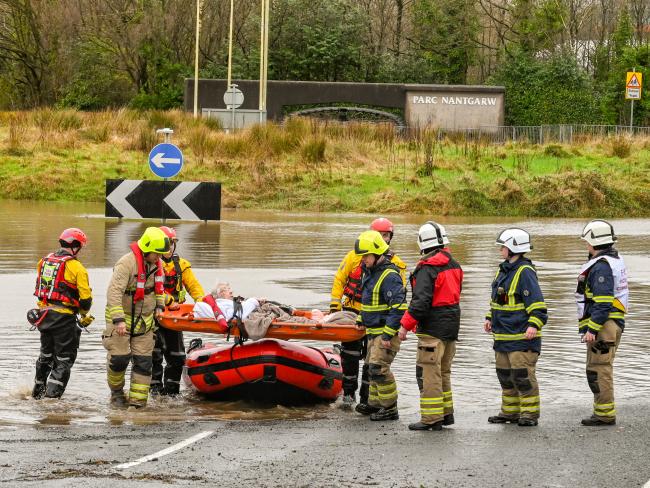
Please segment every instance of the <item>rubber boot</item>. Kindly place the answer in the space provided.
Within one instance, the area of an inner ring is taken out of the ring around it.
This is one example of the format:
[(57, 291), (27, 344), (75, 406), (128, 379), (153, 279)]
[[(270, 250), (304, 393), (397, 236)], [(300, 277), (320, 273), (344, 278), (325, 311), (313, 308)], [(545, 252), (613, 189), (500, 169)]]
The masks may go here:
[(46, 387), (45, 398), (53, 398), (57, 399), (61, 397), (65, 390), (64, 386), (48, 382)]
[(616, 424), (616, 420), (614, 419), (610, 422), (604, 421), (597, 417), (593, 415), (590, 417), (582, 419), (581, 424), (585, 426), (607, 426), (614, 425)]
[(519, 417), (506, 417), (499, 414), (497, 415), (488, 417), (488, 422), (491, 423), (496, 424), (511, 423), (516, 423), (519, 421)]
[(46, 385), (43, 383), (37, 383), (34, 385), (31, 396), (35, 399), (39, 399), (43, 398), (44, 395), (46, 390)]
[(153, 397), (163, 395), (164, 388), (163, 388), (162, 384), (158, 382), (159, 383), (152, 383), (150, 386), (149, 395)]
[(440, 421), (430, 424), (425, 423), (421, 422), (413, 423), (408, 426), (409, 430), (418, 431), (425, 431), (430, 430), (435, 431), (439, 431), (443, 430), (443, 425), (444, 421), (440, 419)]
[(380, 421), (399, 420), (399, 414), (397, 409), (397, 405), (393, 405), (392, 407), (386, 408), (382, 408), (377, 412), (370, 414), (370, 420), (375, 421)]
[(355, 407), (355, 411), (363, 415), (370, 415), (378, 412), (382, 409), (379, 407), (372, 406), (366, 403), (360, 403)]
[(443, 425), (446, 426), (453, 425), (455, 422), (454, 415), (453, 413), (451, 414), (444, 415), (443, 421)]
[(340, 405), (340, 409), (348, 411), (351, 411), (353, 407), (355, 400), (355, 395), (353, 394), (345, 394), (342, 399), (342, 401)]
[(527, 418), (519, 418), (518, 423), (519, 426), (529, 427), (530, 426), (536, 426), (538, 425), (538, 421), (537, 419)]
[(124, 394), (123, 390), (116, 390), (111, 392), (111, 406), (118, 408), (124, 408), (128, 407), (128, 402)]

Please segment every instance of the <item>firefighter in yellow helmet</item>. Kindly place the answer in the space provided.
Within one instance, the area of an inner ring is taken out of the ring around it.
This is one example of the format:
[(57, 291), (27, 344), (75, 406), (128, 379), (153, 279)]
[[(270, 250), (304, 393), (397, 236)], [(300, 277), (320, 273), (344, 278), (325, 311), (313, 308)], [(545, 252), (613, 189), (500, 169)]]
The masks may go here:
[[(362, 277), (361, 256), (356, 254), (353, 249), (348, 252), (341, 262), (334, 278), (331, 293), (330, 313), (343, 310), (359, 313), (361, 309), (361, 281)], [(355, 395), (358, 385), (359, 364), (367, 347), (367, 339), (365, 338), (355, 341), (341, 343), (341, 357), (343, 373), (343, 407), (350, 410), (355, 399)], [(394, 232), (394, 227), (391, 221), (383, 217), (373, 220), (369, 229), (379, 232), (387, 244), (391, 242)], [(368, 376), (367, 365), (364, 365), (362, 372), (362, 383), (359, 400), (361, 404), (368, 404)], [(387, 255), (392, 263), (399, 268), (404, 284), (406, 284), (406, 265), (393, 251), (388, 251)]]
[[(186, 357), (183, 336), (182, 332), (168, 329), (159, 325), (156, 334), (156, 339), (153, 354), (153, 364), (151, 384), (151, 394), (175, 395), (179, 393), (182, 370)], [(178, 304), (184, 303), (188, 293), (196, 303), (201, 300), (205, 293), (201, 285), (193, 273), (190, 262), (176, 254), (177, 235), (175, 229), (165, 226), (159, 227), (170, 240), (171, 246), (170, 251), (162, 256), (163, 266), (165, 274), (165, 301), (167, 306), (173, 308)], [(166, 364), (163, 372), (163, 359)]]
[(369, 396), (368, 403), (361, 403), (356, 407), (356, 411), (365, 415), (370, 415), (370, 419), (376, 421), (395, 420), (399, 418), (397, 406), (397, 385), (390, 367), (400, 347), (400, 340), (397, 334), (402, 316), (407, 308), (405, 287), (399, 269), (391, 262), (387, 253), (389, 246), (377, 231), (366, 231), (360, 235), (355, 244), (355, 253), (360, 256), (363, 270), (361, 301), (361, 311), (356, 323), (365, 328), (368, 341), (366, 360), (369, 377)]
[[(108, 384), (111, 391), (111, 404), (119, 407), (128, 405), (138, 408), (146, 405), (148, 397), (152, 368), (152, 354), (155, 338), (155, 325), (154, 316), (159, 316), (164, 309), (164, 274), (161, 257), (170, 250), (170, 240), (158, 227), (148, 227), (139, 240), (130, 244), (130, 252), (121, 257), (115, 265), (107, 291), (106, 328), (102, 336), (102, 344), (108, 352), (107, 359), (107, 374)], [(128, 364), (132, 362), (131, 380), (128, 401), (124, 394), (125, 374)]]

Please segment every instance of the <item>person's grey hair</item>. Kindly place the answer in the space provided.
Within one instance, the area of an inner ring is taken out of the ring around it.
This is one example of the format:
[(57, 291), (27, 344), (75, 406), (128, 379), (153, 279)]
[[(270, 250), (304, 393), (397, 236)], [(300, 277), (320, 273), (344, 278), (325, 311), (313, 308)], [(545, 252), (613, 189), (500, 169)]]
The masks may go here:
[(226, 282), (217, 281), (214, 287), (210, 292), (211, 295), (215, 298), (219, 298), (223, 293), (226, 289), (230, 287), (230, 283)]

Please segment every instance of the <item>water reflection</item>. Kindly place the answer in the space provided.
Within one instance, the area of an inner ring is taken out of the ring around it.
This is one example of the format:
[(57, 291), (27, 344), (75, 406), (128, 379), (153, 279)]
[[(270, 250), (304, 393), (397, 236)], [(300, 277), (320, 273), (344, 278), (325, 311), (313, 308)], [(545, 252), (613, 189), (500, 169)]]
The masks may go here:
[[(298, 418), (326, 415), (343, 415), (331, 404), (312, 408), (264, 408), (238, 403), (208, 403), (188, 393), (178, 402), (164, 400), (152, 402), (145, 412), (115, 412), (108, 409), (108, 391), (104, 376), (105, 352), (100, 343), (106, 289), (112, 266), (147, 226), (159, 223), (104, 220), (102, 204), (68, 204), (0, 201), (0, 223), (7, 232), (0, 244), (4, 312), (2, 320), (4, 340), (0, 342), (0, 426), (32, 424), (139, 423), (177, 420), (186, 421), (196, 417), (222, 419)], [(493, 243), (496, 233), (506, 225), (521, 225), (533, 234), (535, 249), (531, 257), (538, 266), (541, 284), (549, 309), (549, 322), (545, 329), (543, 351), (538, 370), (543, 404), (581, 403), (588, 413), (591, 397), (584, 378), (584, 348), (577, 335), (573, 294), (579, 264), (587, 256), (578, 236), (584, 220), (443, 219), (452, 241), (452, 250), (465, 270), (460, 341), (453, 375), (455, 399), (460, 410), (475, 407), (498, 408), (500, 390), (494, 371), (491, 337), (482, 332), (483, 318), (487, 309), (489, 285), (500, 257)], [(206, 290), (218, 279), (231, 281), (236, 294), (262, 296), (301, 307), (327, 307), (333, 272), (360, 232), (365, 229), (374, 216), (354, 214), (314, 214), (241, 211), (224, 211), (221, 223), (177, 223), (181, 252), (191, 263)], [(24, 312), (33, 305), (34, 267), (38, 259), (55, 248), (58, 232), (69, 225), (81, 227), (91, 240), (81, 259), (89, 269), (95, 300), (93, 308), (97, 320), (90, 335), (85, 333), (67, 392), (61, 402), (34, 401), (29, 398), (39, 343), (38, 332), (28, 332)], [(620, 220), (614, 222), (630, 274), (631, 308), (616, 365), (617, 399), (634, 398), (649, 393), (646, 337), (650, 328), (647, 310), (650, 294), (650, 220)], [(418, 393), (414, 378), (416, 340), (412, 336), (403, 346), (394, 366), (400, 390), (400, 405), (405, 415), (417, 415)], [(391, 217), (397, 226), (393, 247), (412, 268), (418, 257), (415, 239), (417, 229), (426, 217), (411, 215)]]

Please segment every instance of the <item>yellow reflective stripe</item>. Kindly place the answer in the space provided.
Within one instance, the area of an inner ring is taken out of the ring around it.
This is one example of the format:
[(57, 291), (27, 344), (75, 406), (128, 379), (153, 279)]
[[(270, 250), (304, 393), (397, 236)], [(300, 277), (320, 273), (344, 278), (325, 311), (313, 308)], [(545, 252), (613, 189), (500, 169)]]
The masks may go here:
[(389, 391), (397, 388), (397, 386), (396, 382), (394, 382), (384, 385), (377, 385), (377, 390), (380, 391)]
[[(502, 334), (492, 333), (494, 340), (499, 341), (525, 340), (525, 333), (510, 334), (506, 334), (500, 333)], [(538, 338), (542, 337), (542, 333), (538, 330), (534, 338)]]
[(510, 305), (502, 305), (495, 302), (491, 302), (491, 309), (493, 310), (508, 311), (524, 311), (526, 306), (522, 303)]
[(368, 305), (362, 304), (362, 312), (367, 312), (388, 311), (390, 309), (388, 305), (387, 304), (379, 305)]
[(614, 299), (614, 296), (592, 296), (591, 300), (597, 303), (613, 303)]
[(608, 403), (602, 404), (594, 403), (594, 408), (612, 408), (616, 405), (615, 404), (613, 401), (612, 403)]
[(443, 397), (446, 398), (451, 398), (452, 396), (452, 391), (444, 391), (443, 393)]
[(524, 406), (522, 405), (520, 409), (521, 414), (522, 413), (531, 412), (540, 412), (540, 407), (539, 405), (533, 406), (532, 405), (528, 406)]
[(385, 326), (382, 330), (383, 334), (384, 334), (388, 335), (392, 337), (393, 336), (397, 333), (397, 330), (395, 330), (387, 326)]
[(541, 329), (542, 328), (544, 324), (540, 318), (532, 316), (530, 318), (529, 316), (528, 322), (531, 323), (539, 329)]
[(382, 334), (384, 329), (383, 328), (367, 328), (366, 330), (367, 334), (373, 335), (377, 335)]
[(513, 406), (506, 405), (502, 405), (501, 409), (502, 409), (503, 412), (512, 413), (518, 413), (520, 412), (520, 408), (519, 405)]
[(486, 319), (488, 319), (488, 320), (492, 318), (492, 311), (490, 310), (486, 315)]
[(539, 403), (541, 397), (537, 396), (532, 396), (530, 397), (522, 397), (520, 398), (520, 402), (522, 406), (525, 404), (534, 404)]
[(587, 327), (597, 332), (601, 330), (603, 326), (602, 324), (598, 324), (594, 322), (590, 319), (588, 319), (587, 324), (586, 322)]
[(399, 303), (401, 304), (394, 304), (390, 306), (391, 309), (406, 310), (408, 309), (408, 304), (404, 303)]
[(443, 397), (438, 397), (436, 398), (421, 398), (420, 400), (420, 404), (439, 404), (443, 402)]
[(379, 297), (381, 286), (384, 280), (389, 274), (394, 273), (398, 273), (395, 269), (389, 268), (384, 271), (373, 288), (372, 293), (372, 306), (378, 306), (380, 297)]
[(625, 314), (622, 312), (610, 312), (608, 318), (615, 319), (623, 319), (625, 318)]
[(502, 398), (503, 402), (512, 404), (516, 403), (517, 405), (520, 401), (520, 397), (516, 396), (515, 397), (502, 395)]
[(542, 309), (547, 309), (545, 302), (535, 302), (531, 304), (525, 309), (528, 314), (535, 310)]
[(421, 408), (420, 410), (421, 414), (426, 415), (444, 414), (444, 408), (440, 407), (438, 408)]
[(509, 305), (514, 307), (515, 303), (515, 295), (520, 277), (522, 272), (526, 269), (530, 269), (535, 272), (534, 268), (529, 265), (524, 265), (519, 267), (516, 272), (514, 277), (510, 285), (508, 293), (509, 299)]

